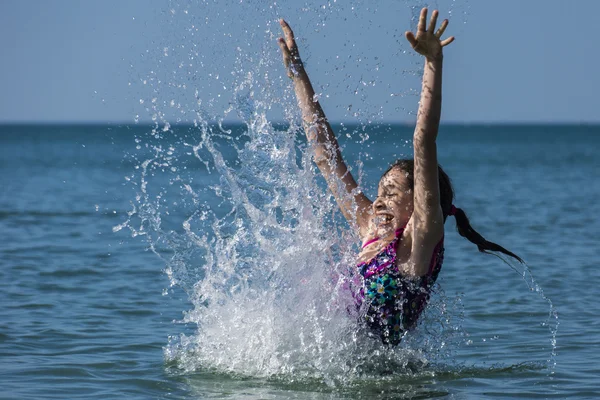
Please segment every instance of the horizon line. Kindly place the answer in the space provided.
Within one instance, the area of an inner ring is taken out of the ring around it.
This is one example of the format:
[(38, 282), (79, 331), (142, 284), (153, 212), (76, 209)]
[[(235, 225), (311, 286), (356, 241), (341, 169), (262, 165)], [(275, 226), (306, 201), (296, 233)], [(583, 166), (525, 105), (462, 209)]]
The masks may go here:
[[(161, 123), (150, 121), (134, 122), (136, 121), (88, 121), (66, 120), (64, 121), (54, 120), (48, 121), (0, 121), (0, 126), (131, 126), (129, 127), (141, 126), (145, 127), (152, 126), (164, 126), (166, 122), (171, 126), (177, 127), (186, 126), (184, 127), (193, 126), (194, 122), (188, 122), (172, 123), (168, 121)], [(600, 120), (595, 121), (516, 121), (453, 121), (441, 122), (439, 126), (513, 126), (517, 125), (540, 126), (571, 126), (575, 125), (584, 126), (596, 126), (600, 125)], [(413, 126), (416, 122), (411, 122), (391, 120), (373, 121), (366, 125), (396, 125)], [(364, 124), (356, 121), (331, 120), (328, 122), (333, 125), (338, 125), (359, 126)], [(234, 120), (221, 122), (225, 125), (245, 125), (245, 121)], [(272, 121), (272, 125), (289, 125), (289, 121)], [(216, 121), (209, 121), (209, 126), (218, 122)]]

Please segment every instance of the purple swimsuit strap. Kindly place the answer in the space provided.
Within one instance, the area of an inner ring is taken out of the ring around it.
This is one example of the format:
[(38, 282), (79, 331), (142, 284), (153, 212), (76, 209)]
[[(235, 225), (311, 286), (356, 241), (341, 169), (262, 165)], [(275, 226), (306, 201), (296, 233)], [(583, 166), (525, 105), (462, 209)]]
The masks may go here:
[[(380, 238), (381, 237), (376, 237), (374, 238), (369, 240), (365, 243), (362, 246), (363, 249), (367, 246), (379, 240)], [(400, 228), (395, 231), (395, 236), (397, 237), (403, 233), (404, 228)]]
[(381, 237), (376, 237), (374, 238), (369, 240), (365, 243), (362, 246), (363, 249), (367, 246), (379, 240), (380, 238)]

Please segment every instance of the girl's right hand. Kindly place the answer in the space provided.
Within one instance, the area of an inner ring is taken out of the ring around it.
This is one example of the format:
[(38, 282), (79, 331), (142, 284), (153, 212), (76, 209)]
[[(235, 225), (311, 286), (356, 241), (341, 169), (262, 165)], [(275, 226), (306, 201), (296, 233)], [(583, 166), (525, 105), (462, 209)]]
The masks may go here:
[(283, 57), (283, 62), (286, 67), (288, 78), (293, 79), (305, 71), (299, 53), (298, 48), (295, 41), (294, 34), (292, 30), (285, 20), (280, 19), (280, 24), (282, 28), (285, 38), (279, 38), (278, 41)]

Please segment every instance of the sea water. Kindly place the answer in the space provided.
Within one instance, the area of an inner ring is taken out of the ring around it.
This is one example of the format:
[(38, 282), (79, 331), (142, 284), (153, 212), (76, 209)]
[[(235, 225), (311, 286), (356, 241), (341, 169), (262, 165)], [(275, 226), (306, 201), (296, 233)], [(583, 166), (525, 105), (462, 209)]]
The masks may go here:
[[(264, 224), (251, 225), (251, 207), (232, 213), (228, 183), (192, 154), (175, 164), (194, 178), (189, 191), (167, 167), (163, 177), (147, 165), (146, 201), (141, 187), (130, 182), (143, 174), (142, 163), (130, 159), (138, 139), (153, 129), (146, 126), (2, 126), (1, 260), (2, 264), (2, 398), (344, 398), (454, 395), (459, 398), (496, 397), (595, 397), (599, 392), (595, 378), (600, 367), (591, 350), (597, 347), (594, 257), (600, 224), (591, 207), (600, 189), (589, 180), (597, 171), (598, 126), (442, 126), (440, 133), (440, 160), (454, 180), (457, 191), (456, 204), (468, 212), (477, 230), (523, 257), (545, 295), (552, 300), (560, 319), (552, 357), (556, 320), (549, 317), (549, 304), (517, 273), (497, 258), (478, 253), (475, 247), (455, 233), (452, 219), (446, 223), (446, 258), (434, 295), (417, 331), (390, 354), (375, 341), (370, 343), (360, 337), (343, 309), (345, 299), (338, 285), (354, 260), (343, 258), (358, 246), (351, 230), (336, 216), (335, 206), (310, 164), (302, 170), (301, 156), (290, 162), (309, 189), (298, 187), (291, 198), (312, 189), (323, 205), (314, 206), (309, 199), (296, 205), (310, 207), (297, 222), (291, 217), (298, 214), (263, 206)], [(411, 137), (410, 127), (394, 125), (368, 131), (389, 149), (398, 137)], [(163, 143), (174, 146), (174, 134), (201, 142), (201, 128), (175, 127)], [(246, 126), (223, 126), (247, 145)], [(258, 202), (272, 191), (252, 193), (244, 189), (240, 194)], [(366, 163), (362, 174), (376, 178), (382, 171)], [(238, 154), (224, 151), (223, 162), (235, 166)], [(345, 153), (360, 152), (362, 146), (345, 143)], [(323, 226), (303, 227), (323, 217)], [(382, 158), (394, 158), (392, 151), (382, 150)], [(141, 159), (151, 159), (154, 152), (150, 149)], [(211, 194), (222, 186), (222, 197)], [(221, 138), (223, 151), (230, 140)], [(133, 238), (129, 225), (140, 234)], [(306, 143), (294, 136), (300, 148)]]

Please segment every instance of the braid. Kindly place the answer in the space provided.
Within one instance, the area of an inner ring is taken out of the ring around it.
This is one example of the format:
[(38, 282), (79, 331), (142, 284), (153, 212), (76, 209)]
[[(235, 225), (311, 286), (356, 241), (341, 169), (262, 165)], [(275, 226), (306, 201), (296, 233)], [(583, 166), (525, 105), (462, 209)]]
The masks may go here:
[(499, 252), (514, 258), (523, 264), (523, 261), (520, 257), (501, 246), (495, 243), (488, 241), (476, 231), (472, 227), (467, 216), (463, 210), (459, 208), (453, 208), (457, 226), (457, 230), (460, 235), (476, 245), (477, 245), (479, 251), (488, 254), (492, 251)]

